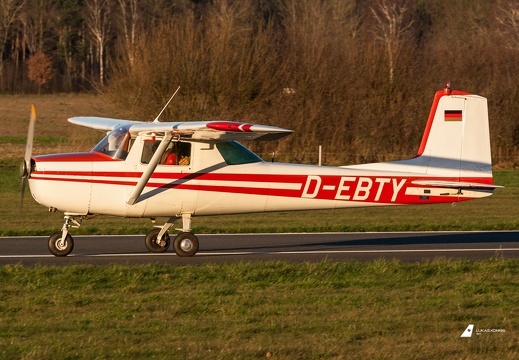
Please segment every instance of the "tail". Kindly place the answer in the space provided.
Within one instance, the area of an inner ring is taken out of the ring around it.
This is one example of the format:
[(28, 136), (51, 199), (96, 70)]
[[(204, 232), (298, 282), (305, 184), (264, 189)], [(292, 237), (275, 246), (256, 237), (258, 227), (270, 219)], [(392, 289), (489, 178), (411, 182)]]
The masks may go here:
[(436, 92), (426, 127), (418, 153), (414, 159), (394, 162), (407, 167), (426, 176), (423, 181), (414, 181), (415, 184), (430, 186), (440, 186), (446, 188), (456, 188), (460, 193), (462, 189), (476, 189), (490, 191), (501, 186), (493, 185), (490, 141), (487, 102), (486, 98), (465, 92), (450, 89), (450, 85), (448, 83), (446, 89)]
[(444, 176), (461, 179), (478, 178), (492, 178), (492, 167), (488, 118), (487, 99), (483, 97), (464, 92), (453, 90), (448, 86), (445, 90), (436, 92), (428, 121), (417, 156), (422, 164), (427, 165), (426, 174)]
[(486, 98), (465, 92), (450, 89), (449, 83), (445, 89), (436, 92), (426, 127), (418, 153), (414, 159), (381, 163), (357, 165), (349, 168), (393, 171), (416, 174), (418, 178), (412, 182), (416, 185), (456, 189), (462, 195), (462, 190), (474, 190), (474, 197), (490, 196), (493, 190), (502, 186), (493, 185), (487, 102)]

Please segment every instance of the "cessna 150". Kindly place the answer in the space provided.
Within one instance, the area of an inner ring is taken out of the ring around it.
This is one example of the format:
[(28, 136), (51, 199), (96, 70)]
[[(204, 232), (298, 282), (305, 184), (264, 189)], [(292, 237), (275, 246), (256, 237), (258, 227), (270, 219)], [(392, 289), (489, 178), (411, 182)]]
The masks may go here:
[(169, 229), (180, 218), (183, 224), (173, 242), (174, 251), (180, 256), (194, 256), (199, 247), (198, 238), (190, 231), (193, 216), (314, 209), (331, 209), (374, 206), (423, 204), (455, 202), (490, 196), (498, 186), (493, 184), (488, 121), (487, 101), (484, 97), (447, 88), (437, 91), (417, 156), (408, 160), (334, 167), (266, 162), (236, 141), (245, 140), (277, 140), (293, 132), (279, 127), (227, 121), (167, 122), (144, 122), (95, 117), (71, 117), (69, 122), (109, 133), (89, 152), (31, 156), (36, 115), (33, 107), (22, 173), (22, 197), (27, 179), (34, 199), (51, 210), (64, 212), (64, 223), (61, 230), (51, 235), (48, 244), (50, 252), (56, 256), (65, 256), (71, 253), (74, 243), (69, 231), (70, 227), (79, 227), (81, 220), (100, 214), (132, 218), (168, 218), (164, 224), (151, 230), (145, 237), (145, 245), (150, 252), (164, 253), (170, 245)]

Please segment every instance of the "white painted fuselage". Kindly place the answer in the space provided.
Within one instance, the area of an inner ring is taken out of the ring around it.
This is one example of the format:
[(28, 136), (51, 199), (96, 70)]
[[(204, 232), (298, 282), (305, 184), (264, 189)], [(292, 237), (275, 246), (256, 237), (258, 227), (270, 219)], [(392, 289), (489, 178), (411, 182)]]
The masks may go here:
[[(333, 209), (337, 208), (454, 202), (491, 195), (488, 190), (464, 191), (460, 193), (457, 189), (417, 185), (416, 181), (430, 180), (475, 181), (476, 177), (466, 178), (437, 176), (414, 172), (373, 170), (367, 166), (333, 167), (272, 163), (261, 161), (243, 164), (227, 165), (215, 146), (202, 143), (193, 143), (191, 165), (158, 165), (142, 194), (134, 205), (127, 205), (126, 201), (147, 165), (138, 162), (138, 147), (134, 146), (126, 160), (111, 159), (102, 154), (91, 153), (49, 156), (36, 158), (37, 166), (30, 179), (30, 188), (35, 200), (47, 207), (75, 215), (100, 214), (128, 217), (168, 217), (188, 213), (195, 215), (208, 215), (312, 209)], [(477, 177), (478, 182), (491, 183), (492, 178)]]

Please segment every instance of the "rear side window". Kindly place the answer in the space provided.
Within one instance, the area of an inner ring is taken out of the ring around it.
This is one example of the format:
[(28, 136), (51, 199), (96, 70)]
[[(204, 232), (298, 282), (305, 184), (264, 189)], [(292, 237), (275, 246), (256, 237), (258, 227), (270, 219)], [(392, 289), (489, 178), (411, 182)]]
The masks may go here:
[(229, 142), (217, 143), (216, 146), (218, 150), (228, 165), (234, 165), (251, 163), (264, 161), (260, 157), (244, 146), (234, 140)]

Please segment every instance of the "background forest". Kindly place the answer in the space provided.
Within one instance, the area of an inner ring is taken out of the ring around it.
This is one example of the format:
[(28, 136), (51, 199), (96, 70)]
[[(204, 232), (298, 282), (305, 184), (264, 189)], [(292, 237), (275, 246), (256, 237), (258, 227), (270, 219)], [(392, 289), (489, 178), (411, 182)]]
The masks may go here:
[(280, 142), (252, 144), (267, 159), (275, 152), (277, 160), (316, 162), (318, 144), (323, 146), (325, 164), (380, 161), (414, 156), (420, 141), (434, 93), (450, 81), (455, 88), (488, 97), (494, 162), (503, 167), (519, 167), (519, 0), (212, 0), (0, 0), (0, 92), (6, 94), (98, 92), (115, 104), (121, 113), (105, 115), (147, 120), (154, 118), (179, 85), (182, 89), (161, 119), (175, 121), (218, 119), (263, 123), (294, 129), (296, 134)]

